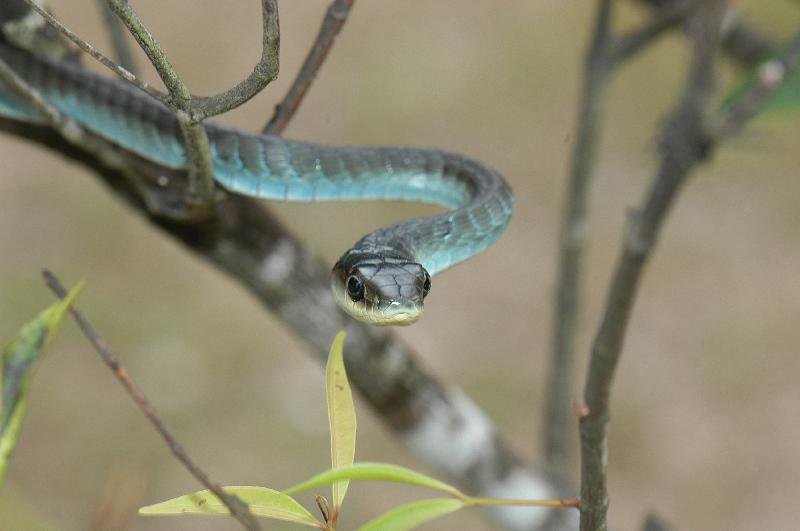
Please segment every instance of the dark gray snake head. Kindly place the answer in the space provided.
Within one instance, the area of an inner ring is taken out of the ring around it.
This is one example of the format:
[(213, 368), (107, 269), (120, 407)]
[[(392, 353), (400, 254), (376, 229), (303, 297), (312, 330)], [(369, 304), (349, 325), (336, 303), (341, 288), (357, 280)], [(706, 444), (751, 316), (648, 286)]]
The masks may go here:
[(347, 313), (358, 320), (375, 325), (409, 325), (418, 320), (423, 311), (425, 298), (430, 290), (430, 276), (422, 265), (404, 257), (373, 253), (367, 253), (351, 249), (343, 255), (335, 265), (332, 274), (332, 290), (337, 304)]

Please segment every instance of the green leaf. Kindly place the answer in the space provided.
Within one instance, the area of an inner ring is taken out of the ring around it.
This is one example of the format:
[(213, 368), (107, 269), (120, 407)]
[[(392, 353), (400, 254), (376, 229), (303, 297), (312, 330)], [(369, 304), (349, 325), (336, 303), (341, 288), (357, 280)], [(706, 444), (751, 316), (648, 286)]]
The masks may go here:
[(460, 500), (448, 498), (438, 498), (419, 501), (400, 506), (376, 518), (359, 528), (359, 531), (402, 531), (410, 529), (435, 518), (451, 513), (464, 507), (464, 503)]
[[(336, 336), (331, 347), (326, 368), (326, 394), (331, 443), (331, 469), (336, 469), (353, 464), (355, 451), (356, 425), (356, 418), (353, 400), (345, 369), (343, 358), (343, 346), (345, 338), (345, 333), (342, 329)], [(332, 489), (333, 493), (332, 500), (334, 507), (340, 507), (347, 491), (349, 480), (333, 482)]]
[(8, 465), (10, 461), (10, 457), (16, 445), (24, 416), (26, 405), (26, 397), (23, 396), (18, 402), (6, 426), (5, 430), (0, 438), (0, 485), (2, 485)]
[(346, 479), (352, 481), (365, 481), (369, 480), (384, 481), (407, 484), (441, 491), (461, 499), (466, 498), (464, 494), (454, 487), (436, 479), (412, 470), (396, 465), (381, 463), (374, 463), (364, 462), (326, 471), (316, 475), (302, 483), (285, 490), (284, 493), (292, 495), (322, 486), (339, 480)]
[(18, 334), (3, 350), (0, 366), (0, 483), (2, 482), (12, 452), (16, 444), (24, 415), (27, 391), (36, 363), (40, 358), (57, 331), (65, 313), (83, 286), (83, 281), (72, 289), (64, 299), (55, 303), (40, 313), (36, 318), (24, 325)]
[[(324, 526), (312, 516), (304, 507), (291, 497), (283, 493), (263, 487), (241, 486), (224, 487), (225, 492), (236, 495), (249, 506), (251, 513), (256, 516), (270, 518), (318, 527)], [(204, 490), (168, 500), (163, 502), (139, 508), (139, 514), (146, 515), (204, 514), (213, 515), (225, 515), (230, 514), (228, 508), (220, 501), (218, 497), (208, 490)]]

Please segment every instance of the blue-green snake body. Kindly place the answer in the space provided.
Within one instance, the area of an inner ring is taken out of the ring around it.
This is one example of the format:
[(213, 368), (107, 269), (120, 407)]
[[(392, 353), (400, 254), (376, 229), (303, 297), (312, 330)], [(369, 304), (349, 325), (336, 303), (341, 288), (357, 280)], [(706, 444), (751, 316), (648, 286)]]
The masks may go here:
[[(396, 200), (438, 204), (450, 210), (438, 215), (410, 220), (379, 229), (360, 239), (333, 267), (332, 290), (339, 305), (353, 317), (374, 324), (411, 324), (422, 314), (424, 299), (430, 289), (430, 276), (483, 251), (501, 235), (509, 220), (515, 198), (500, 174), (482, 163), (458, 155), (436, 150), (389, 147), (334, 147), (288, 140), (275, 136), (251, 134), (206, 121), (212, 153), (214, 179), (227, 190), (259, 198), (293, 201)], [(59, 110), (93, 132), (141, 156), (167, 167), (182, 169), (189, 165), (178, 123), (172, 111), (132, 85), (83, 70), (78, 66), (37, 57), (0, 44), (0, 57)], [(41, 121), (38, 115), (0, 83), (0, 115), (29, 122)]]

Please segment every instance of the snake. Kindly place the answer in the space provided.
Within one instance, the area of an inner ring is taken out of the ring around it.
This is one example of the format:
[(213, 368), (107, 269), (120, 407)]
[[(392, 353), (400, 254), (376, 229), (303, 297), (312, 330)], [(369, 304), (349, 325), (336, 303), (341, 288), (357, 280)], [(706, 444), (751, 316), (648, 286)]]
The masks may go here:
[[(444, 208), (442, 213), (400, 222), (371, 231), (343, 253), (331, 270), (331, 288), (335, 301), (350, 317), (374, 325), (409, 325), (421, 317), (432, 276), (485, 250), (502, 235), (511, 217), (515, 196), (501, 174), (486, 164), (458, 154), (432, 149), (395, 147), (332, 146), (285, 139), (274, 135), (249, 133), (207, 120), (203, 122), (209, 139), (215, 182), (229, 192), (273, 200), (313, 202), (318, 201), (391, 200), (434, 204)], [(162, 166), (175, 169), (188, 169), (190, 163), (176, 116), (167, 106), (128, 82), (90, 72), (74, 62), (52, 60), (0, 43), (0, 58), (54, 107), (88, 130), (110, 142)], [(40, 116), (0, 81), (0, 117), (32, 123), (45, 123)]]

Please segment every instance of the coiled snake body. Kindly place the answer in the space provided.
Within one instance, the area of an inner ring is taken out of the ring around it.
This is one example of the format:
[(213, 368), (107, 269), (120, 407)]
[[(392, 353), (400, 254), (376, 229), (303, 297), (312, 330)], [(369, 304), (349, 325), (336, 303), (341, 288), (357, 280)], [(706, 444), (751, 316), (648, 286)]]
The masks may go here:
[[(345, 252), (333, 268), (332, 289), (338, 304), (353, 317), (372, 324), (411, 324), (420, 317), (433, 275), (484, 250), (501, 235), (509, 220), (515, 198), (500, 174), (482, 163), (458, 155), (436, 150), (390, 147), (335, 147), (287, 140), (274, 136), (250, 134), (217, 124), (205, 122), (212, 151), (214, 179), (227, 190), (254, 197), (292, 201), (396, 200), (438, 204), (451, 210), (438, 215), (410, 220), (375, 230), (361, 239)], [(0, 44), (0, 57), (59, 110), (93, 132), (141, 156), (173, 169), (189, 167), (179, 127), (174, 114), (159, 102), (125, 82), (93, 74), (76, 65), (40, 58)], [(29, 122), (41, 121), (37, 115), (0, 83), (0, 115)]]

